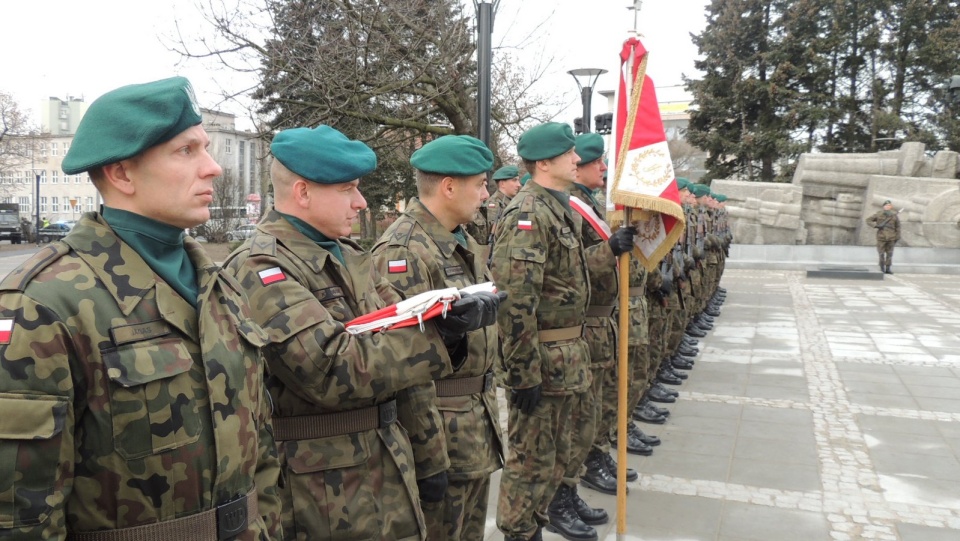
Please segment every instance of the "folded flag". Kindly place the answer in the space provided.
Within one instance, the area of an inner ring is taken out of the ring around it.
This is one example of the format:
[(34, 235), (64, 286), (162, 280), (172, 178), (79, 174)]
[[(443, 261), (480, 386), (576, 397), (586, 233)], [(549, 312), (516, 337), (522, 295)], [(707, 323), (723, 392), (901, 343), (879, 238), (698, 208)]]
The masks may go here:
[(423, 322), (438, 316), (446, 317), (446, 313), (451, 304), (460, 299), (462, 295), (483, 292), (497, 293), (497, 289), (492, 282), (485, 282), (460, 289), (453, 287), (428, 291), (414, 296), (394, 304), (356, 318), (346, 323), (345, 327), (347, 332), (354, 335), (370, 331), (381, 331), (418, 325), (423, 332)]
[(679, 239), (685, 228), (685, 219), (653, 83), (646, 74), (647, 52), (638, 38), (629, 38), (624, 44), (621, 53), (621, 70), (613, 126), (614, 173), (612, 182), (608, 184), (608, 223), (622, 224), (629, 208), (631, 223), (637, 227), (639, 233), (634, 237), (636, 246), (634, 253), (647, 270), (653, 270)]

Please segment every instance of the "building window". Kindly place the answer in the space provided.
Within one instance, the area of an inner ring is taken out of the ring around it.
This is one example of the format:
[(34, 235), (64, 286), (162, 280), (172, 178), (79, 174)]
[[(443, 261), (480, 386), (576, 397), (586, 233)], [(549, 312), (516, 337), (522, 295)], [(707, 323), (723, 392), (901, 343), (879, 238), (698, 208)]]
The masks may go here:
[(51, 156), (58, 156), (59, 154), (59, 144), (56, 142), (51, 142)]
[(58, 171), (54, 170), (52, 171), (51, 172), (51, 184), (58, 184)]
[(41, 157), (45, 157), (47, 156), (47, 152), (46, 143), (42, 142), (40, 143), (39, 144), (40, 155)]
[(51, 200), (51, 212), (54, 213), (59, 213), (59, 198), (57, 197), (52, 197)]
[(46, 184), (46, 170), (41, 170), (40, 173), (40, 183), (42, 184)]
[(245, 184), (246, 177), (245, 176), (245, 169), (246, 165), (245, 158), (245, 141), (240, 140), (242, 141), (238, 141), (238, 174), (240, 182)]
[(21, 213), (29, 213), (31, 209), (31, 202), (29, 196), (19, 196), (18, 199), (19, 209)]
[(227, 154), (231, 154), (232, 152), (232, 139), (227, 138), (226, 140), (225, 138), (225, 153)]
[(66, 155), (70, 147), (70, 142), (65, 142), (64, 141), (63, 146), (64, 155)]
[(86, 212), (90, 212), (94, 211), (94, 197), (86, 197)]
[(46, 213), (47, 211), (47, 200), (48, 198), (44, 196), (45, 197), (40, 197), (40, 209), (39, 209), (41, 213)]

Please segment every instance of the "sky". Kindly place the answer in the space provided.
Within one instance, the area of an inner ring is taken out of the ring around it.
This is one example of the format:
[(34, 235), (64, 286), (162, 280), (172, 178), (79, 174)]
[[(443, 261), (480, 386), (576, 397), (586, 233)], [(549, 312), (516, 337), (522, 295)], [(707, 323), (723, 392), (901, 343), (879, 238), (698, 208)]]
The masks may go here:
[[(185, 61), (171, 49), (178, 31), (194, 40), (205, 35), (195, 0), (151, 0), (147, 2), (124, 0), (30, 0), (4, 3), (3, 52), (0, 56), (0, 92), (11, 93), (23, 108), (35, 111), (47, 97), (81, 97), (88, 102), (116, 87), (179, 75), (191, 79), (203, 107), (217, 108), (243, 116), (240, 106), (220, 102), (221, 91), (242, 89), (245, 81), (194, 59)], [(633, 0), (501, 0), (494, 27), (493, 45), (516, 52), (522, 63), (532, 66), (543, 63), (544, 52), (553, 58), (535, 90), (545, 94), (555, 94), (566, 107), (556, 118), (567, 123), (580, 114), (580, 99), (575, 80), (565, 72), (574, 68), (597, 67), (609, 70), (595, 85), (596, 91), (615, 89), (620, 49), (634, 23)], [(697, 53), (689, 34), (701, 32), (705, 25), (704, 9), (710, 0), (643, 0), (637, 19), (637, 29), (649, 53), (648, 73), (656, 84), (659, 101), (675, 101), (687, 99), (680, 86), (683, 74), (696, 77), (694, 62)], [(602, 97), (594, 94), (592, 111), (594, 115), (607, 110)], [(470, 7), (473, 0), (462, 0)]]

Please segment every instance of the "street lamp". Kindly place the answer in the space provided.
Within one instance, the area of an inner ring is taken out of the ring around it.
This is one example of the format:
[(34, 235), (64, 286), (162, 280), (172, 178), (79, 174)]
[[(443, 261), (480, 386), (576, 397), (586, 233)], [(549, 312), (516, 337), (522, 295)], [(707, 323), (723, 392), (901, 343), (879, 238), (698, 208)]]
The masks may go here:
[(607, 72), (609, 70), (597, 68), (582, 68), (568, 71), (569, 74), (573, 76), (580, 90), (583, 109), (582, 124), (582, 133), (590, 133), (590, 111), (593, 88), (599, 76)]
[(478, 105), (478, 137), (487, 147), (491, 146), (491, 119), (492, 37), (494, 16), (500, 0), (474, 0), (474, 5), (477, 12), (477, 23), (478, 93), (477, 97)]
[(35, 221), (36, 219), (35, 237), (36, 243), (40, 245), (40, 239), (39, 232), (41, 227), (40, 214), (40, 182), (41, 176), (39, 170), (33, 168), (33, 172), (35, 176), (36, 197), (35, 202)]

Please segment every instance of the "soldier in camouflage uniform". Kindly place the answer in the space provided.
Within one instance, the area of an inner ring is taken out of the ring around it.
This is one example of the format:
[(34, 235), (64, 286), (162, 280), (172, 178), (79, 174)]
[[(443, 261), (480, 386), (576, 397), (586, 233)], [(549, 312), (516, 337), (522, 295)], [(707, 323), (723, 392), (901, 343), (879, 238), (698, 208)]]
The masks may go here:
[[(410, 201), (405, 212), (383, 235), (373, 250), (375, 266), (401, 294), (407, 297), (431, 290), (452, 287), (460, 288), (491, 280), (480, 245), (463, 231), (461, 224), (468, 222), (487, 195), (486, 176), (493, 163), (493, 155), (482, 142), (472, 137), (451, 135), (436, 139), (415, 152), (410, 161), (416, 170), (418, 197)], [(442, 454), (450, 458), (446, 473), (449, 483), (446, 489), (427, 499), (421, 491), (421, 500), (430, 540), (483, 540), (491, 473), (502, 467), (503, 448), (493, 371), (499, 356), (497, 328), (489, 326), (467, 334), (467, 359), (454, 376), (435, 381), (435, 398), (442, 420), (440, 433), (433, 435)], [(422, 467), (418, 458), (417, 477), (425, 477), (438, 473)]]
[(519, 140), (518, 151), (532, 177), (508, 206), (498, 225), (492, 257), (492, 271), (498, 287), (509, 294), (499, 317), (503, 354), (501, 381), (508, 390), (508, 454), (501, 480), (497, 524), (508, 540), (541, 539), (541, 527), (550, 522), (569, 526), (564, 535), (576, 534), (584, 539), (596, 538), (596, 531), (582, 522), (569, 508), (549, 506), (572, 457), (572, 430), (579, 425), (579, 417), (585, 410), (584, 400), (591, 383), (589, 348), (583, 337), (586, 309), (589, 305), (589, 281), (584, 250), (580, 238), (581, 217), (570, 209), (567, 191), (576, 179), (578, 158), (574, 150), (575, 139), (569, 125), (548, 122), (526, 131)]
[(593, 382), (591, 389), (585, 394), (585, 409), (579, 425), (574, 428), (574, 458), (569, 465), (552, 507), (572, 507), (576, 514), (586, 525), (604, 524), (608, 519), (606, 511), (589, 507), (577, 493), (577, 483), (582, 482), (585, 486), (610, 494), (616, 494), (616, 477), (608, 469), (608, 463), (615, 464), (607, 453), (610, 447), (610, 431), (615, 424), (617, 405), (617, 323), (615, 319), (618, 299), (619, 281), (616, 256), (632, 247), (633, 228), (625, 228), (617, 232), (613, 241), (608, 225), (603, 221), (605, 212), (593, 195), (594, 191), (604, 186), (604, 175), (607, 169), (603, 159), (604, 151), (604, 138), (594, 132), (577, 136), (575, 150), (579, 158), (577, 181), (570, 189), (571, 207), (582, 215), (580, 235), (586, 255), (591, 287), (590, 294), (591, 303), (587, 310), (585, 335), (590, 351)]
[(268, 424), (269, 412), (258, 347), (264, 343), (264, 332), (251, 319), (241, 287), (213, 263), (199, 244), (182, 233), (208, 219), (214, 181), (223, 171), (205, 150), (209, 141), (189, 81), (180, 77), (112, 90), (91, 104), (62, 163), (65, 174), (89, 173), (104, 202), (101, 212), (86, 213), (62, 241), (46, 246), (0, 284), (0, 437), (0, 538), (93, 541), (184, 539), (280, 539), (280, 501), (275, 491), (280, 469)]
[[(463, 358), (449, 353), (464, 348), (464, 334), (495, 321), (495, 306), (487, 306), (479, 296), (466, 296), (451, 307), (445, 318), (425, 322), (422, 332), (417, 326), (357, 335), (346, 332), (343, 324), (401, 299), (373, 266), (368, 254), (346, 237), (365, 202), (358, 190), (359, 178), (376, 168), (376, 155), (366, 146), (327, 126), (284, 130), (276, 135), (270, 147), (275, 159), (271, 169), (276, 205), (262, 219), (255, 234), (227, 258), (225, 265), (248, 293), (254, 318), (266, 331), (267, 384), (275, 405), (273, 427), (284, 472), (283, 499), (283, 525), (286, 539), (303, 541), (321, 539), (424, 540), (426, 536), (413, 455), (407, 431), (414, 435), (436, 430), (437, 422), (421, 409), (432, 404), (415, 404), (416, 393), (404, 408), (394, 400), (398, 391), (443, 377)], [(436, 471), (444, 471), (449, 464), (444, 454)], [(430, 478), (429, 483), (446, 484), (446, 478)]]
[(486, 200), (486, 213), (489, 220), (489, 228), (491, 237), (495, 234), (495, 227), (497, 222), (511, 200), (519, 191), (521, 187), (519, 171), (516, 166), (511, 165), (502, 167), (493, 173), (493, 179), (496, 183), (497, 187), (497, 191)]
[(879, 258), (879, 263), (881, 271), (888, 274), (893, 274), (891, 268), (894, 249), (896, 242), (900, 240), (900, 222), (898, 213), (894, 211), (890, 200), (885, 200), (882, 206), (882, 210), (873, 214), (866, 219), (866, 222), (869, 226), (877, 229), (876, 239)]

